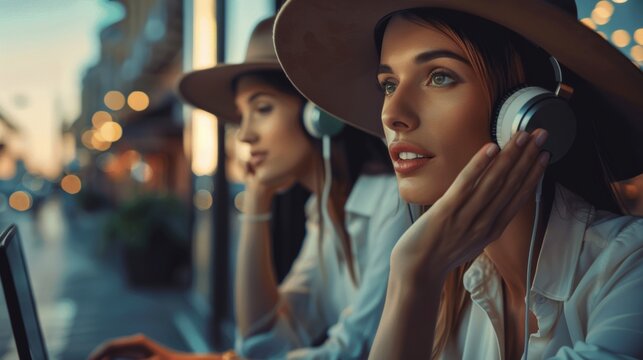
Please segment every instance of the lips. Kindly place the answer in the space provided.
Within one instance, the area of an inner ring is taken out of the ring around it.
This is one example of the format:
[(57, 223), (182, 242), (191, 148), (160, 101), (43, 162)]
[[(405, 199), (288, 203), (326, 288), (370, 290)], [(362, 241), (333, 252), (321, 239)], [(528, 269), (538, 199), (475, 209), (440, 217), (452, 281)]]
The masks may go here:
[(393, 163), (395, 171), (399, 174), (403, 175), (412, 173), (427, 164), (435, 155), (428, 151), (416, 145), (406, 142), (396, 141), (389, 144), (389, 153)]
[(251, 151), (250, 158), (248, 161), (251, 166), (255, 168), (259, 166), (260, 164), (264, 162), (269, 152), (265, 151)]

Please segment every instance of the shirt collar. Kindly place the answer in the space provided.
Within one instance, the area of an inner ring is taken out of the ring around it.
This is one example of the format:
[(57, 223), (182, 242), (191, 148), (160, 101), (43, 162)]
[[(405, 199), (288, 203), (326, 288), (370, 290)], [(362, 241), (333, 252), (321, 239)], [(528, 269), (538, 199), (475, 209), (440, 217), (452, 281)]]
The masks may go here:
[[(392, 185), (396, 185), (390, 174), (382, 174), (378, 175), (361, 175), (357, 180), (353, 186), (350, 193), (344, 208), (347, 213), (356, 214), (367, 217), (371, 217), (380, 207), (378, 203), (381, 198), (377, 195), (383, 192), (397, 191), (397, 187)], [(307, 201), (305, 205), (305, 210), (308, 217), (312, 217), (317, 216), (317, 198), (313, 193)]]
[(577, 267), (587, 227), (592, 218), (595, 211), (592, 205), (562, 186), (557, 185), (554, 202), (551, 212), (538, 259), (532, 290), (551, 299), (559, 301), (568, 300), (573, 286), (575, 271)]
[[(557, 301), (566, 300), (570, 295), (572, 289), (575, 272), (580, 255), (585, 232), (589, 222), (593, 216), (594, 210), (592, 206), (570, 191), (559, 185), (556, 185), (554, 202), (542, 244), (532, 287), (532, 291)], [(481, 286), (497, 275), (494, 265), (483, 252), (473, 263), (463, 276), (463, 286), (472, 296), (481, 290)]]
[(382, 199), (378, 194), (384, 192), (397, 191), (397, 186), (390, 186), (396, 182), (391, 181), (391, 174), (382, 174), (380, 175), (364, 175), (360, 176), (354, 185), (348, 198), (345, 207), (346, 212), (361, 215), (370, 218), (381, 205), (377, 203)]

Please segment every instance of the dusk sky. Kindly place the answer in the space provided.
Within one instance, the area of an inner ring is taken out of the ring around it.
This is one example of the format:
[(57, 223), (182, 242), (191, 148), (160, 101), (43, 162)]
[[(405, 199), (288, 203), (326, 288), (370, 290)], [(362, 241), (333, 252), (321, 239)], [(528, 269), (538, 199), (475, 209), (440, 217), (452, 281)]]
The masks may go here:
[(0, 0), (0, 111), (22, 132), (23, 156), (30, 169), (40, 171), (47, 175), (55, 176), (60, 167), (59, 134), (63, 119), (71, 123), (78, 116), (80, 105), (80, 83), (85, 69), (98, 60), (99, 50), (98, 31), (104, 26), (122, 17), (122, 10), (117, 3), (99, 0), (65, 0), (61, 1), (39, 0)]

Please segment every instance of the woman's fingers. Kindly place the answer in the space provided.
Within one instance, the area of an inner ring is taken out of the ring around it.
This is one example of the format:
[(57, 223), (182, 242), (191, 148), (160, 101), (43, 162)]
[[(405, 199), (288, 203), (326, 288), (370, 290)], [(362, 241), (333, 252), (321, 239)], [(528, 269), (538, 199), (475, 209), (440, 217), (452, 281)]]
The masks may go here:
[(454, 207), (458, 208), (463, 201), (466, 201), (474, 190), (476, 184), (481, 176), (485, 171), (498, 153), (499, 149), (497, 145), (493, 143), (489, 143), (484, 146), (478, 151), (461, 171), (446, 192), (443, 197), (447, 207)]
[(498, 215), (495, 222), (492, 227), (491, 234), (493, 238), (499, 237), (502, 233), (507, 225), (515, 215), (519, 208), (529, 201), (534, 199), (535, 192), (534, 191), (543, 175), (549, 162), (550, 154), (546, 152), (541, 152), (534, 162), (528, 174), (522, 182), (520, 187), (509, 203), (505, 207)]
[[(515, 143), (517, 150), (518, 156), (513, 158), (513, 161), (505, 172), (500, 174), (503, 179), (502, 185), (497, 187), (497, 189), (487, 188), (482, 190), (494, 193), (489, 202), (487, 208), (479, 214), (482, 219), (492, 224), (499, 215), (518, 194), (519, 189), (523, 188), (526, 179), (535, 167), (541, 169), (536, 163), (536, 159), (541, 151), (541, 147), (544, 143), (547, 137), (547, 132), (541, 129), (536, 129), (522, 145)], [(533, 187), (526, 190), (532, 192)]]
[(141, 334), (130, 336), (110, 340), (99, 346), (89, 357), (90, 360), (101, 360), (119, 357), (139, 358), (143, 359), (152, 356), (155, 352), (151, 343), (145, 336)]

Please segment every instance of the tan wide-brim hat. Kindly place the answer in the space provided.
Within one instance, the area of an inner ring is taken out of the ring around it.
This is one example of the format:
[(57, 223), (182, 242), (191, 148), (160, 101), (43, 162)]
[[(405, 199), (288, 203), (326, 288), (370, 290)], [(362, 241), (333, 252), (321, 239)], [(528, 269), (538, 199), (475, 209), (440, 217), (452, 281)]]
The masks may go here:
[(244, 74), (257, 71), (282, 70), (276, 56), (272, 39), (272, 33), (274, 21), (274, 16), (260, 22), (253, 31), (250, 38), (244, 62), (237, 64), (222, 64), (209, 68), (188, 73), (179, 82), (178, 91), (185, 101), (194, 106), (216, 115), (219, 119), (230, 122), (239, 123), (240, 117), (235, 104), (235, 96), (233, 86), (234, 80)]
[(494, 22), (512, 30), (542, 48), (592, 86), (621, 113), (618, 121), (625, 121), (627, 127), (643, 136), (643, 73), (627, 58), (595, 32), (586, 27), (562, 8), (576, 10), (572, 0), (511, 0), (288, 0), (277, 16), (274, 33), (277, 55), (285, 73), (302, 94), (330, 113), (361, 129), (381, 137), (383, 133), (380, 117), (383, 95), (376, 80), (379, 56), (376, 48), (374, 30), (380, 20), (391, 13), (405, 9), (433, 7), (465, 12)]

